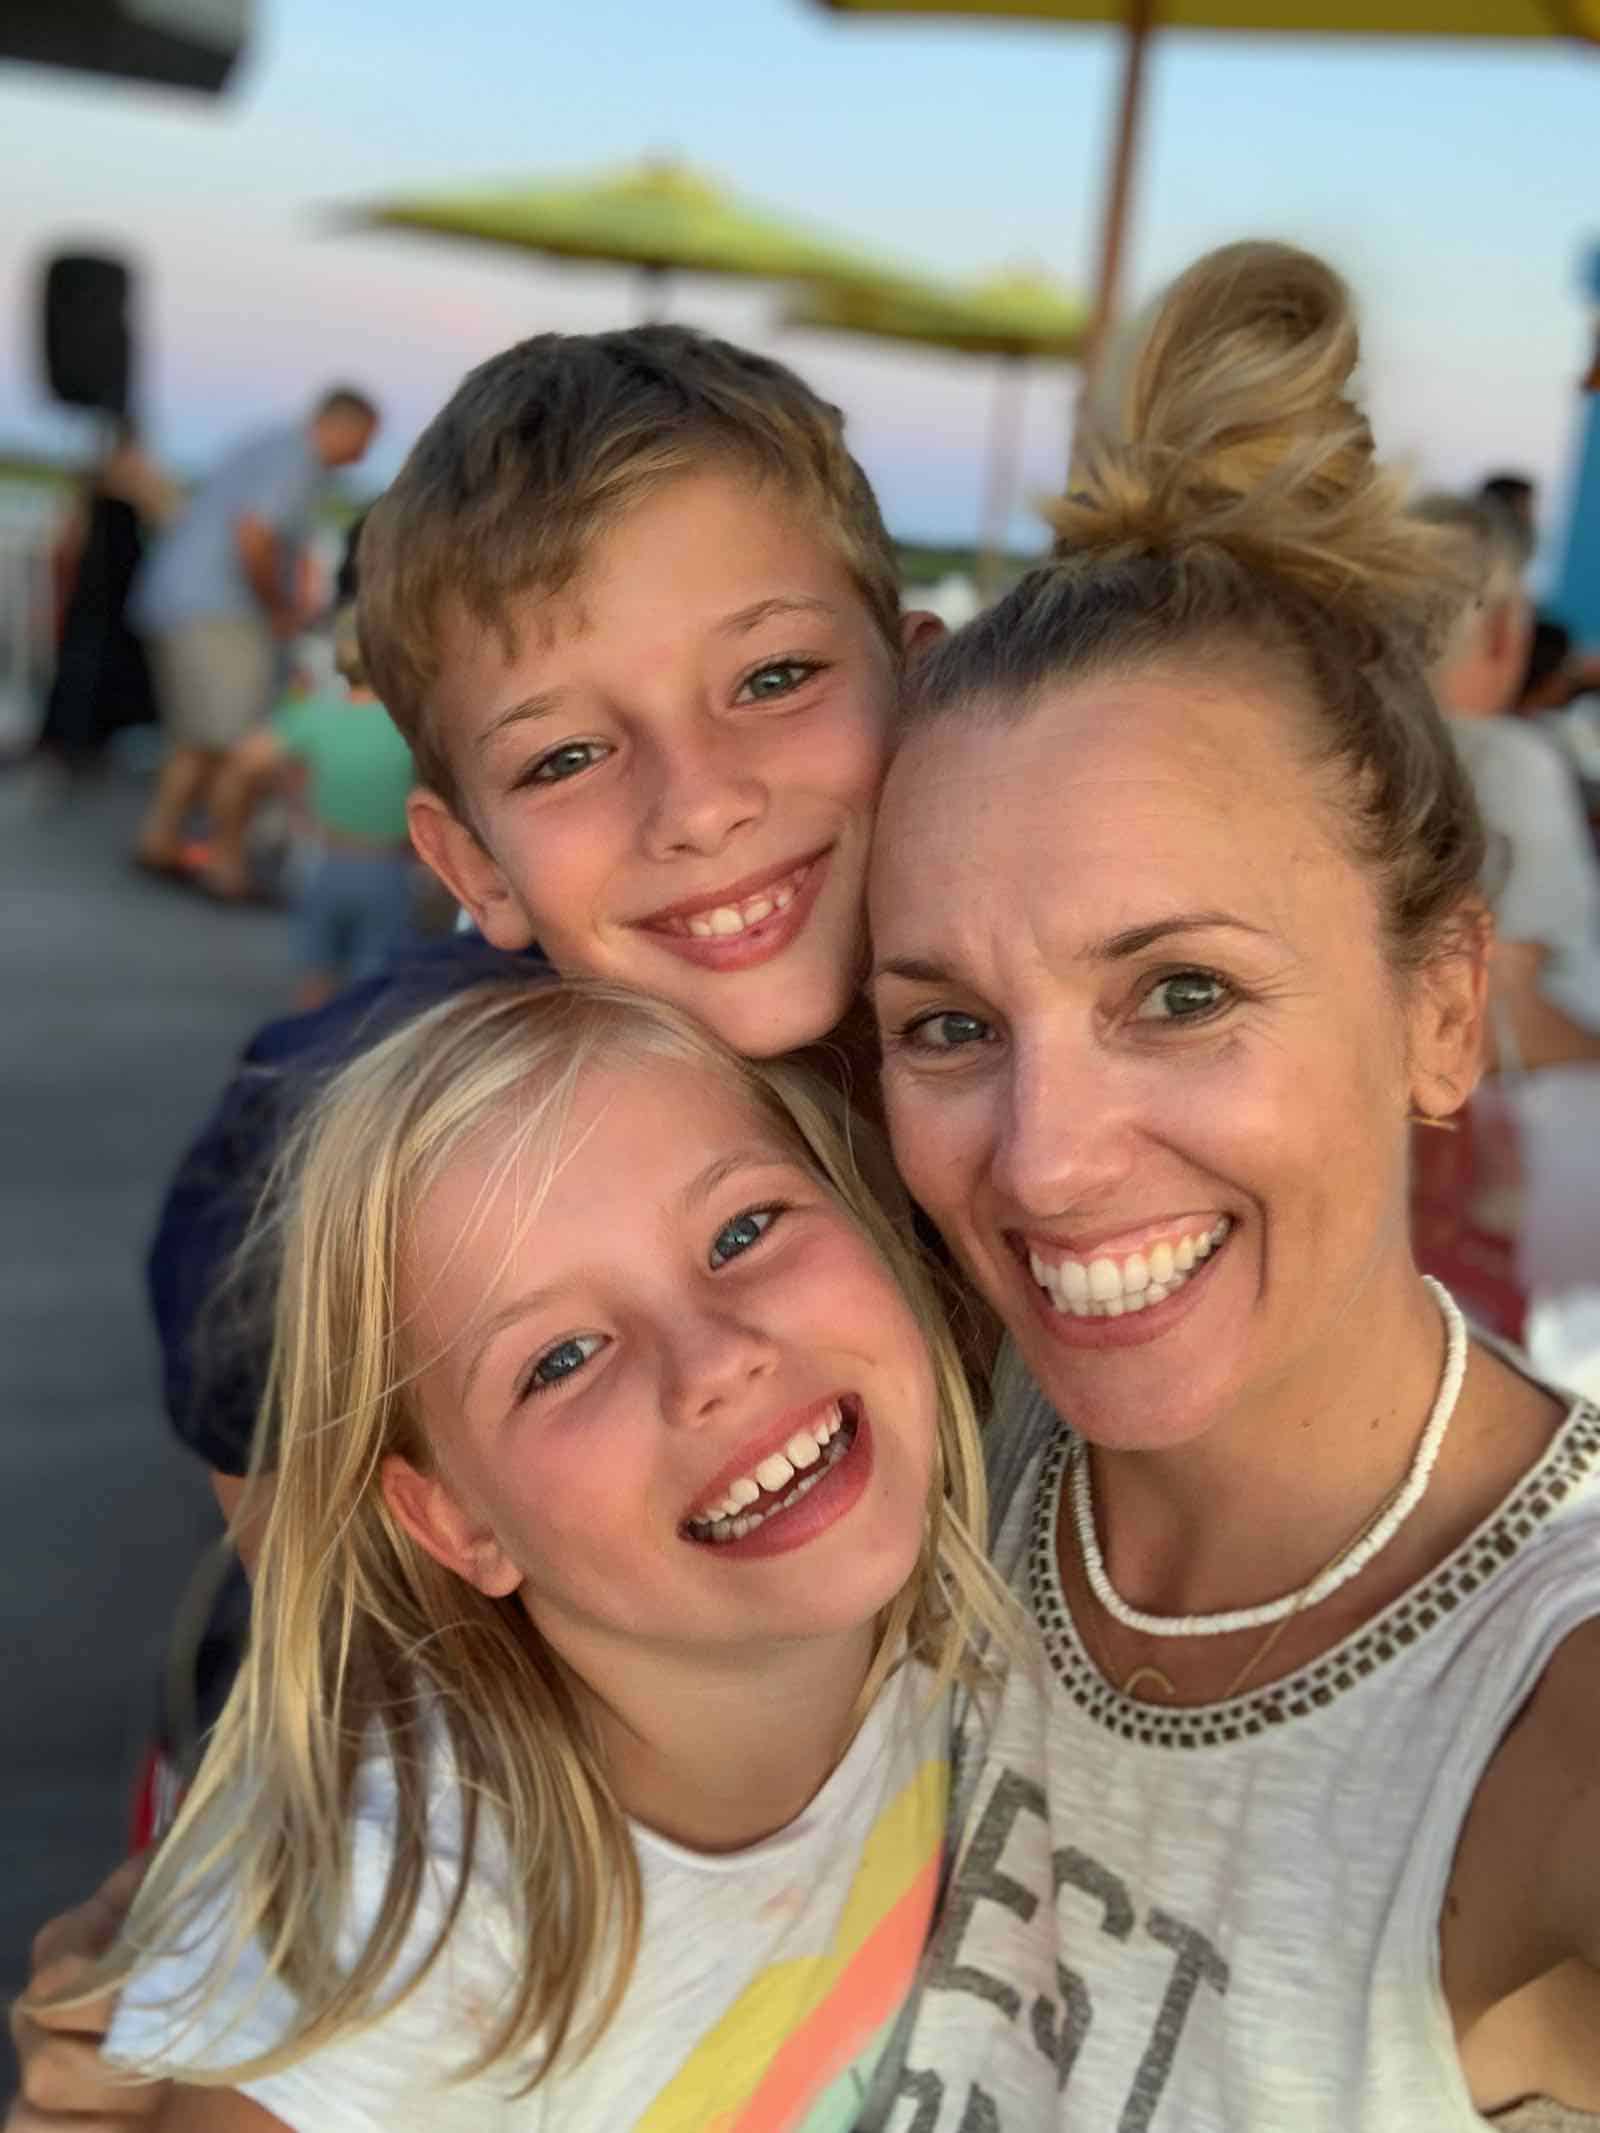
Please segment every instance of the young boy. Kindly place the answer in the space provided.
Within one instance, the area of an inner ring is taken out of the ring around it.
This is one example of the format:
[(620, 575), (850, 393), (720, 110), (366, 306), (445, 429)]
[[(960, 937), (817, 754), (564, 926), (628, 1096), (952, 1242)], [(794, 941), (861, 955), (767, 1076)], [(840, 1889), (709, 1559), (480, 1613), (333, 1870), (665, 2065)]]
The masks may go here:
[(610, 978), (680, 1005), (750, 1056), (773, 1056), (821, 1038), (839, 1022), (858, 988), (868, 841), (904, 656), (940, 627), (932, 615), (900, 615), (895, 555), (867, 479), (845, 448), (842, 416), (782, 365), (678, 325), (585, 336), (539, 335), (473, 371), (428, 428), (362, 529), (359, 560), (361, 630), (370, 684), (413, 751), (419, 784), (408, 806), (414, 846), (473, 919), (476, 932), (413, 955), (314, 1014), (266, 1027), (177, 1175), (151, 1252), (150, 1279), (173, 1425), (217, 1472), (241, 1475), (262, 1386), (260, 1353), (229, 1335), (197, 1359), (193, 1334), (237, 1240), (284, 1120), (313, 1076), (448, 991), (481, 978), (568, 972)]
[[(361, 533), (361, 622), (370, 682), (412, 749), (420, 782), (408, 805), (413, 843), (477, 928), (258, 1036), (174, 1181), (151, 1253), (150, 1277), (173, 1425), (213, 1468), (225, 1508), (236, 1500), (263, 1381), (260, 1347), (228, 1336), (197, 1362), (194, 1341), (284, 1125), (311, 1081), (425, 1005), (489, 974), (520, 982), (562, 971), (604, 976), (676, 1002), (751, 1056), (772, 1056), (821, 1038), (839, 1022), (858, 988), (869, 836), (904, 658), (941, 627), (933, 615), (900, 613), (895, 555), (867, 480), (846, 449), (841, 415), (781, 365), (679, 326), (653, 326), (591, 336), (536, 336), (473, 371), (425, 433)], [(14, 2020), (34, 2128), (134, 2123), (149, 2097), (98, 2087), (85, 2036), (48, 2041), (22, 2012)], [(52, 1928), (64, 1950), (89, 1945), (105, 1915), (92, 1907)]]

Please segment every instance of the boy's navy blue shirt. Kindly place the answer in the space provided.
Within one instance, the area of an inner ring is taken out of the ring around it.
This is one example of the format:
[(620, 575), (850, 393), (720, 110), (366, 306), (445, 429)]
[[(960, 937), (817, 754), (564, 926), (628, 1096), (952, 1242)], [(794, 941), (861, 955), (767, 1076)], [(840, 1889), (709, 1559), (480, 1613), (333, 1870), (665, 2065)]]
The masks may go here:
[(537, 950), (513, 955), (493, 948), (476, 934), (461, 934), (411, 953), (378, 976), (348, 988), (319, 1010), (269, 1023), (250, 1042), (219, 1104), (181, 1162), (162, 1209), (147, 1263), (149, 1293), (162, 1350), (165, 1405), (178, 1435), (213, 1467), (232, 1475), (245, 1472), (266, 1376), (271, 1331), (258, 1314), (206, 1323), (290, 1120), (330, 1075), (414, 1015), (477, 982), (551, 980), (552, 968)]

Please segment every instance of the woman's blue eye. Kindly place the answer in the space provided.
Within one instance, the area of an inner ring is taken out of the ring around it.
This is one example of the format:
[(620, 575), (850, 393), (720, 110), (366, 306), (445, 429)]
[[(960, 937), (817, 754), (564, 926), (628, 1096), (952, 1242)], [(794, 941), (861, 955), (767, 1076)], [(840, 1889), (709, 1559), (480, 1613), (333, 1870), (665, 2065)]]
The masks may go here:
[(562, 782), (578, 774), (610, 752), (602, 743), (573, 742), (552, 750), (534, 765), (525, 782)]
[(1210, 972), (1193, 970), (1175, 973), (1161, 979), (1146, 993), (1137, 1010), (1136, 1019), (1163, 1020), (1196, 1020), (1215, 1013), (1228, 1002), (1232, 992), (1225, 981)]
[(819, 670), (816, 663), (799, 660), (782, 660), (769, 663), (748, 676), (741, 686), (740, 695), (754, 701), (768, 700), (791, 693)]
[(709, 1256), (711, 1266), (716, 1269), (751, 1248), (767, 1231), (776, 1220), (780, 1210), (770, 1207), (750, 1210), (740, 1214), (722, 1228), (713, 1240)]
[(993, 1030), (980, 1018), (960, 1011), (941, 1011), (923, 1017), (907, 1025), (902, 1034), (904, 1042), (915, 1050), (950, 1051), (989, 1041)]
[(576, 1374), (605, 1343), (599, 1335), (571, 1336), (556, 1344), (539, 1358), (528, 1373), (521, 1389), (525, 1393), (548, 1390)]

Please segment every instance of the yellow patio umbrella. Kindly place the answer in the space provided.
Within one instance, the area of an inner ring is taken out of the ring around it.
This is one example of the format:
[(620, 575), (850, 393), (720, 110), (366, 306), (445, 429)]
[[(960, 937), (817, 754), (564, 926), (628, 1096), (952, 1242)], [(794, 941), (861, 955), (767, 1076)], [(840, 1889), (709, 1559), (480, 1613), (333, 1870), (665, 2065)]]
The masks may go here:
[(670, 272), (842, 285), (894, 283), (902, 278), (900, 267), (870, 250), (738, 197), (716, 180), (668, 156), (598, 174), (393, 197), (332, 211), (336, 227), (406, 230), (572, 259), (613, 262), (639, 270), (643, 316), (658, 316)]
[(911, 15), (933, 14), (1117, 24), (1124, 30), (1124, 64), (1117, 131), (1107, 189), (1093, 319), (1086, 338), (1085, 369), (1091, 376), (1115, 316), (1139, 126), (1148, 45), (1156, 29), (1235, 31), (1256, 34), (1287, 32), (1331, 36), (1529, 40), (1560, 38), (1600, 45), (1600, 0), (818, 0), (818, 4), (840, 13)]
[(997, 359), (980, 532), (978, 573), (981, 588), (989, 591), (1016, 500), (1026, 376), (1024, 365), (1029, 359), (1075, 360), (1081, 351), (1087, 315), (1076, 299), (1048, 276), (1026, 269), (1008, 269), (980, 280), (969, 288), (838, 288), (814, 291), (790, 304), (783, 313), (783, 325), (803, 330), (844, 333), (947, 349)]

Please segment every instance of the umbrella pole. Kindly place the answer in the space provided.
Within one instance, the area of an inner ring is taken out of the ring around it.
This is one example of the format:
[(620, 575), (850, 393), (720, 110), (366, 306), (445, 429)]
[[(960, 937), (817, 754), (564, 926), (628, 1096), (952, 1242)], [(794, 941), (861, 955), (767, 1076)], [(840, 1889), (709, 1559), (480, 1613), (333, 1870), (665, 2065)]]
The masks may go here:
[(656, 263), (648, 263), (639, 268), (638, 293), (639, 308), (637, 323), (647, 325), (665, 320), (669, 307), (670, 274), (666, 266)]
[(1008, 356), (999, 362), (991, 405), (987, 474), (977, 570), (978, 591), (987, 602), (997, 593), (1017, 486), (1026, 376), (1021, 358)]
[(1082, 378), (1083, 393), (1091, 391), (1115, 321), (1135, 165), (1137, 158), (1148, 50), (1156, 12), (1156, 0), (1127, 0), (1122, 85), (1114, 150), (1107, 191), (1094, 310), (1086, 344)]

